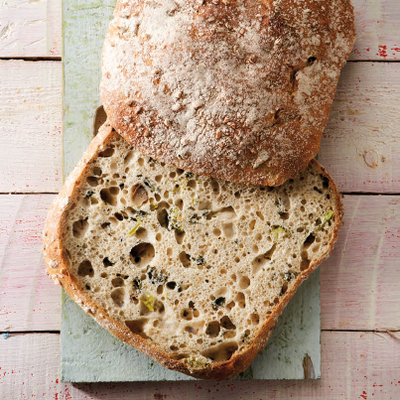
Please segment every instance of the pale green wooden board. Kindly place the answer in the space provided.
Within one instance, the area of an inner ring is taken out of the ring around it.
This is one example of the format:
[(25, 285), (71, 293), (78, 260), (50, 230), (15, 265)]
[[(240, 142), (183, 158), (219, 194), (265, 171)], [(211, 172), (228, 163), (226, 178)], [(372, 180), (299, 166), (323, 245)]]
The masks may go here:
[[(93, 136), (95, 113), (100, 104), (99, 94), (100, 60), (104, 37), (116, 0), (63, 0), (63, 11), (64, 117), (64, 177), (69, 174), (74, 165), (78, 162)], [(190, 380), (187, 376), (167, 370), (136, 350), (118, 340), (101, 327), (63, 293), (62, 329), (61, 334), (62, 358), (61, 372), (63, 381), (68, 382), (141, 381), (178, 380)], [(320, 355), (320, 304), (319, 271), (317, 271), (303, 284), (282, 315), (266, 348), (255, 360), (250, 368), (238, 379), (304, 379), (303, 361), (307, 353), (311, 360), (314, 372), (310, 378), (321, 378)]]

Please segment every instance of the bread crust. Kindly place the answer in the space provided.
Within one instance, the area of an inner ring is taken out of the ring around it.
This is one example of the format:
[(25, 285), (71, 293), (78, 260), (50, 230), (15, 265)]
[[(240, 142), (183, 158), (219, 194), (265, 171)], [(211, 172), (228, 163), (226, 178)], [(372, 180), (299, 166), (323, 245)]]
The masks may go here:
[(343, 216), (343, 207), (340, 195), (333, 181), (324, 168), (314, 160), (311, 161), (316, 169), (328, 179), (331, 186), (334, 190), (336, 207), (335, 212), (335, 228), (330, 243), (329, 249), (322, 258), (310, 264), (309, 268), (298, 275), (293, 285), (280, 299), (280, 303), (272, 314), (259, 330), (255, 340), (243, 351), (236, 353), (227, 361), (213, 363), (206, 367), (200, 368), (193, 368), (181, 361), (171, 359), (168, 355), (153, 347), (144, 339), (140, 336), (131, 332), (126, 326), (122, 326), (107, 315), (106, 311), (97, 305), (83, 292), (79, 288), (76, 278), (70, 274), (70, 264), (68, 253), (62, 246), (62, 233), (65, 228), (62, 222), (66, 218), (62, 218), (65, 209), (68, 205), (69, 198), (73, 198), (78, 185), (92, 159), (96, 157), (101, 150), (103, 144), (115, 133), (107, 122), (92, 142), (81, 160), (70, 175), (57, 198), (51, 207), (46, 222), (43, 239), (44, 243), (44, 252), (48, 275), (53, 279), (56, 284), (60, 284), (69, 296), (76, 302), (101, 325), (125, 343), (135, 347), (145, 354), (153, 358), (165, 367), (191, 376), (200, 379), (207, 379), (220, 380), (231, 379), (250, 365), (254, 358), (264, 347), (279, 316), (300, 285), (330, 253), (337, 239)]
[(333, 0), (322, 4), (317, 0), (261, 0), (181, 1), (161, 0), (157, 1), (119, 0), (106, 37), (103, 53), (103, 75), (101, 85), (101, 97), (111, 125), (139, 151), (160, 161), (199, 174), (235, 182), (277, 186), (298, 175), (318, 152), (322, 133), (326, 126), (340, 72), (352, 49), (355, 38), (354, 15), (350, 0)]

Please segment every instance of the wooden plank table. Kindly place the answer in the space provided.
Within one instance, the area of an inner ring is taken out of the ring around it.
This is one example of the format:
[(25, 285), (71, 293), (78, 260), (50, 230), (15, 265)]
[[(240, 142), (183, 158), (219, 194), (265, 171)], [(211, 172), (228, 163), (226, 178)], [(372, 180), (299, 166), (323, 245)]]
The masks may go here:
[(351, 58), (342, 75), (329, 124), (322, 143), (319, 160), (331, 172), (344, 196), (346, 210), (345, 225), (333, 254), (321, 267), (322, 379), (317, 381), (193, 382), (129, 384), (66, 384), (59, 381), (60, 349), (60, 290), (46, 277), (41, 248), (41, 232), (48, 207), (61, 185), (62, 145), (61, 120), (61, 0), (44, 0), (38, 1), (10, 0), (0, 2), (0, 301), (0, 399), (26, 399), (34, 397), (42, 399), (220, 399), (228, 396), (232, 399), (365, 399), (400, 400), (400, 133), (398, 122), (400, 111), (400, 65), (396, 62), (400, 56), (400, 2), (396, 0), (353, 0), (356, 11), (358, 38)]

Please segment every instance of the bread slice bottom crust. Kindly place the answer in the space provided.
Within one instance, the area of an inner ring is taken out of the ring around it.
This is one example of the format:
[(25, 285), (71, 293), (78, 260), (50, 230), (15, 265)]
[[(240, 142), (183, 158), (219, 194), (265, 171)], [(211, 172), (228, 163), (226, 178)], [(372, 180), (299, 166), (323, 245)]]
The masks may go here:
[(121, 340), (135, 347), (164, 366), (196, 378), (217, 380), (230, 379), (246, 369), (265, 345), (280, 314), (299, 286), (330, 253), (337, 238), (343, 215), (341, 199), (334, 182), (324, 169), (314, 160), (297, 178), (275, 188), (238, 184), (196, 175), (157, 162), (137, 152), (106, 123), (68, 179), (50, 210), (44, 233), (44, 250), (48, 274), (76, 302), (101, 325)]

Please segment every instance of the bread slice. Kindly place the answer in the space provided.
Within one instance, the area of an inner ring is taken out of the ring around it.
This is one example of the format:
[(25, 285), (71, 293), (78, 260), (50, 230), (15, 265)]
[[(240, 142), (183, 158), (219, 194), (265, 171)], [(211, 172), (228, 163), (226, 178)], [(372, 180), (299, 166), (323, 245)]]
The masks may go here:
[(102, 71), (101, 94), (103, 104), (112, 126), (138, 150), (158, 160), (192, 172), (230, 181), (277, 186), (306, 168), (309, 162), (318, 152), (322, 133), (326, 126), (340, 73), (352, 49), (355, 38), (354, 12), (350, 0), (274, 0), (159, 0), (155, 1), (119, 0), (105, 40)]
[(301, 283), (330, 253), (338, 234), (343, 212), (340, 196), (333, 181), (322, 167), (314, 160), (300, 176), (277, 188), (263, 187), (240, 184), (203, 177), (161, 164), (135, 150), (106, 123), (69, 178), (50, 210), (44, 233), (44, 251), (50, 277), (105, 328), (125, 342), (137, 348), (164, 366), (198, 378), (209, 379), (229, 379), (246, 369), (264, 346), (278, 317)]

